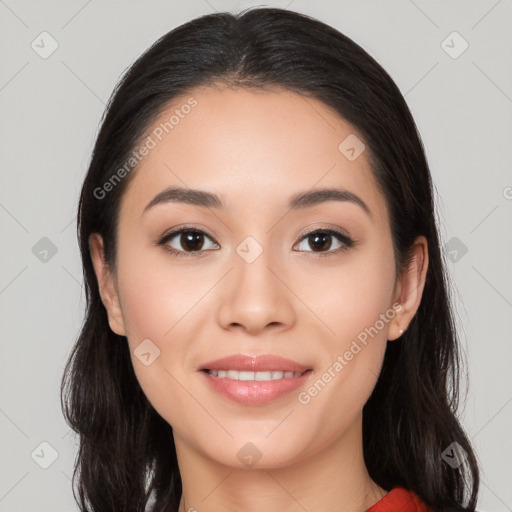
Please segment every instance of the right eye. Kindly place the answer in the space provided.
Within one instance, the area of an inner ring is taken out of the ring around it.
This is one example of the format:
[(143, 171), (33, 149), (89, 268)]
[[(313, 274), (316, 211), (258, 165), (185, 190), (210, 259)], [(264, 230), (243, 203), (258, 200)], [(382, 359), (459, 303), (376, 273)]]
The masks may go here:
[(206, 250), (211, 250), (212, 248), (204, 249), (205, 242), (205, 238), (211, 241), (214, 245), (213, 249), (220, 247), (202, 230), (195, 228), (189, 228), (185, 227), (174, 230), (164, 236), (158, 243), (159, 246), (164, 246), (165, 249), (177, 256), (198, 256)]

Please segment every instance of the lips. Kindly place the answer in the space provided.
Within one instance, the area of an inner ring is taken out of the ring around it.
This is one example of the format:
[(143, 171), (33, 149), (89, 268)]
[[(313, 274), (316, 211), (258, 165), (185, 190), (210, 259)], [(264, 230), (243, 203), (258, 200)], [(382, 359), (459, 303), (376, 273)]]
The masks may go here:
[(279, 356), (267, 354), (253, 356), (249, 356), (238, 354), (208, 362), (201, 366), (199, 370), (209, 370), (222, 371), (235, 370), (241, 372), (298, 372), (302, 373), (311, 368), (288, 359)]
[(312, 372), (312, 368), (282, 357), (268, 354), (256, 356), (235, 355), (206, 363), (199, 368), (211, 389), (224, 396), (239, 403), (251, 405), (259, 405), (267, 403), (288, 394), (304, 385)]

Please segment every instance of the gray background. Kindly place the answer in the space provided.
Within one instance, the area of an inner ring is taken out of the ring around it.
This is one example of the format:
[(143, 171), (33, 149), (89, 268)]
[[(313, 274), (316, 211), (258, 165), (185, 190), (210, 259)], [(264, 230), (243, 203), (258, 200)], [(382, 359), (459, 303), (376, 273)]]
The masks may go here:
[[(121, 73), (156, 39), (174, 27), (200, 15), (223, 10), (240, 10), (251, 5), (273, 5), (312, 15), (346, 33), (375, 57), (389, 72), (405, 96), (421, 132), (437, 190), (437, 208), (455, 296), (457, 315), (469, 370), (469, 395), (461, 419), (476, 448), (483, 470), (479, 511), (512, 511), (512, 474), (510, 433), (512, 424), (511, 330), (512, 326), (512, 180), (510, 147), (512, 140), (512, 0), (468, 1), (285, 1), (266, 4), (218, 0), (162, 1), (28, 1), (0, 0), (0, 52), (1, 164), (0, 219), (2, 243), (0, 277), (1, 344), (0, 371), (0, 511), (75, 511), (70, 479), (77, 445), (60, 412), (59, 384), (64, 364), (80, 327), (84, 305), (79, 254), (75, 237), (77, 199), (104, 106)], [(59, 46), (51, 56), (42, 59), (41, 52), (50, 50), (52, 41), (42, 33), (46, 30)], [(469, 47), (458, 56), (467, 41)]]

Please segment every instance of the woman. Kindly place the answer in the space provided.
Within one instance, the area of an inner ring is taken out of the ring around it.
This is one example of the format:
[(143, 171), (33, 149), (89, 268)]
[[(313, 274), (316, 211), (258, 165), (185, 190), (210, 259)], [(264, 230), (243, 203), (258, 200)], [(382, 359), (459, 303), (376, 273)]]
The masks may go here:
[(281, 9), (263, 8), (236, 14), (222, 13), (203, 16), (170, 31), (145, 52), (126, 73), (109, 102), (80, 196), (78, 233), (83, 262), (87, 301), (86, 318), (61, 382), (63, 411), (81, 440), (75, 472), (80, 510), (139, 511), (382, 511), (475, 510), (479, 480), (476, 456), (457, 418), (459, 352), (434, 212), (431, 177), (418, 132), (405, 101), (389, 75), (356, 43), (332, 28), (307, 16)]

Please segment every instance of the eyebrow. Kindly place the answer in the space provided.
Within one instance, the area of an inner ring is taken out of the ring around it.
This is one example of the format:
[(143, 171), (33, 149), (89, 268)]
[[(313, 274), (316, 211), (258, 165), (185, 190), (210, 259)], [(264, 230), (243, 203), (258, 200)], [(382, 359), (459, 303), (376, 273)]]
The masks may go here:
[[(157, 194), (144, 208), (143, 214), (156, 205), (170, 203), (182, 203), (209, 208), (221, 209), (225, 209), (225, 205), (220, 197), (216, 194), (200, 190), (176, 187), (170, 187)], [(367, 205), (359, 196), (345, 189), (333, 188), (324, 188), (322, 189), (315, 189), (298, 193), (292, 196), (288, 203), (289, 210), (298, 210), (314, 206), (329, 201), (350, 202), (359, 206), (372, 218), (372, 212)]]

